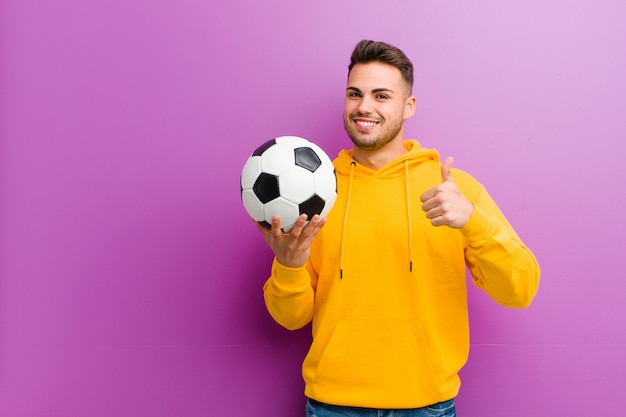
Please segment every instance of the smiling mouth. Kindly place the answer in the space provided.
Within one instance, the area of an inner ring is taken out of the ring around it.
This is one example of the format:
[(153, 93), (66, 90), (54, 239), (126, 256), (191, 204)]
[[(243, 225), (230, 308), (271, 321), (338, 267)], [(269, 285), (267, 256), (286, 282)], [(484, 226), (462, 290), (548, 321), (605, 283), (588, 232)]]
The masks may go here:
[(353, 118), (353, 121), (357, 127), (358, 128), (365, 130), (367, 130), (371, 129), (380, 123), (379, 121), (369, 119)]

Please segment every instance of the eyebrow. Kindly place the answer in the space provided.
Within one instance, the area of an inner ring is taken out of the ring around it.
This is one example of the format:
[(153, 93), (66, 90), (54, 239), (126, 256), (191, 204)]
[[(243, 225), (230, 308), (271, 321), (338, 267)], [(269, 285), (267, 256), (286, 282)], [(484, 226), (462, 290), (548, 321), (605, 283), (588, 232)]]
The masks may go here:
[[(387, 88), (381, 88), (383, 87), (379, 88), (376, 88), (371, 91), (373, 93), (385, 92), (389, 92), (393, 93), (395, 92), (391, 89)], [(346, 90), (356, 91), (354, 92), (362, 93), (362, 92), (359, 88), (350, 86), (346, 88), (348, 89)]]

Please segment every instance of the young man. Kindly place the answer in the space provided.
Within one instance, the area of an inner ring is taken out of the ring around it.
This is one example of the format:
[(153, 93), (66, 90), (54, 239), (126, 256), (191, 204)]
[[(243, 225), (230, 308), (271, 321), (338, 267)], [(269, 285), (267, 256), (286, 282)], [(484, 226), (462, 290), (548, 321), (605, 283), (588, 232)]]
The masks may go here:
[(451, 157), (440, 163), (438, 152), (421, 147), (417, 141), (404, 139), (404, 122), (415, 113), (416, 99), (412, 96), (413, 66), (401, 50), (385, 43), (363, 40), (356, 46), (350, 61), (344, 109), (344, 126), (355, 147), (341, 151), (334, 162), (338, 183), (338, 199), (327, 219), (302, 216), (289, 234), (282, 234), (278, 216), (273, 219), (271, 232), (260, 228), (275, 255), (271, 275), (264, 287), (266, 305), (273, 318), (287, 329), (298, 329), (312, 321), (313, 342), (303, 364), (308, 416), (378, 416), (396, 409), (394, 416), (455, 416), (454, 401), (460, 387), (458, 373), (467, 360), (469, 348), (466, 266), (470, 269), (474, 283), (498, 303), (510, 307), (528, 307), (538, 289), (539, 267), (533, 254), (526, 248), (482, 185), (465, 172), (451, 168)]

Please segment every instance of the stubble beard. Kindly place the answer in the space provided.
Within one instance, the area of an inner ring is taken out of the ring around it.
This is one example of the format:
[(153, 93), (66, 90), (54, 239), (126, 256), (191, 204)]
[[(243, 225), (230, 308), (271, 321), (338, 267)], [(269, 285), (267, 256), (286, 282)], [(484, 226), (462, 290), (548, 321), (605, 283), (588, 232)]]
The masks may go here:
[(367, 151), (376, 151), (382, 149), (396, 138), (402, 129), (402, 119), (391, 121), (387, 121), (384, 119), (377, 119), (381, 128), (381, 130), (378, 136), (373, 136), (373, 134), (360, 132), (356, 130), (353, 120), (356, 117), (368, 117), (360, 113), (355, 113), (344, 119), (344, 127), (353, 144), (358, 148)]

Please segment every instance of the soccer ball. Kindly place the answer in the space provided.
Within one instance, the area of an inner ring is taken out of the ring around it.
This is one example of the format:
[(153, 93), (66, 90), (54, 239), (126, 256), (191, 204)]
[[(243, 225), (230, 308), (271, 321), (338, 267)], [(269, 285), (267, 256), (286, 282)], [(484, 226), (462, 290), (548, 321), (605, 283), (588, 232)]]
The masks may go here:
[(309, 220), (314, 214), (318, 214), (323, 218), (329, 213), (336, 199), (336, 178), (332, 161), (320, 147), (303, 138), (295, 136), (281, 136), (266, 142), (255, 150), (244, 165), (241, 176), (241, 194), (244, 207), (251, 217), (266, 228), (270, 228), (272, 217), (276, 214), (280, 215), (282, 231), (289, 232), (301, 214), (306, 213)]

